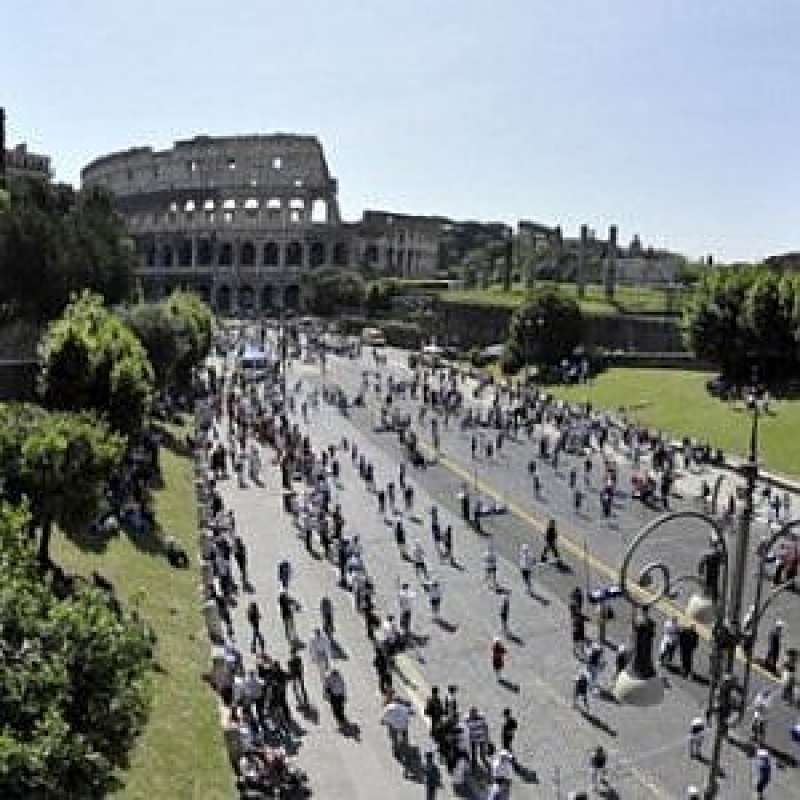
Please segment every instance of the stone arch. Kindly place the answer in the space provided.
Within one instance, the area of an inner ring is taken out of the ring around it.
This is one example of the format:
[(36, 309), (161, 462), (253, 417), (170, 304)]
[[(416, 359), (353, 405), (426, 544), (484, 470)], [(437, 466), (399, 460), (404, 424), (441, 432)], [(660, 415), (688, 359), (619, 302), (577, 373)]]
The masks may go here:
[(326, 257), (325, 245), (322, 242), (316, 241), (311, 244), (310, 251), (310, 267), (315, 268), (321, 266), (325, 263)]
[(295, 310), (299, 308), (300, 302), (300, 287), (296, 284), (290, 284), (285, 288), (284, 295), (284, 308)]
[(164, 267), (173, 267), (173, 250), (170, 244), (163, 244), (161, 250), (161, 265)]
[(155, 246), (152, 242), (145, 245), (143, 250), (144, 262), (147, 267), (155, 267), (157, 255)]
[(180, 241), (178, 248), (178, 266), (186, 268), (192, 266), (192, 240), (185, 238)]
[(269, 311), (274, 305), (274, 290), (272, 285), (265, 285), (262, 289), (260, 295), (260, 306), (262, 311)]
[(222, 285), (217, 289), (216, 296), (216, 309), (223, 314), (231, 310), (231, 289), (226, 285)]
[(233, 249), (230, 242), (223, 242), (220, 246), (219, 251), (218, 262), (219, 266), (231, 266), (233, 262)]
[(378, 247), (374, 244), (370, 244), (366, 250), (366, 260), (368, 264), (373, 265), (378, 263), (379, 256)]
[(206, 238), (200, 238), (197, 243), (197, 266), (209, 267), (212, 263), (213, 251), (212, 245), (210, 240)]
[(238, 295), (238, 307), (241, 311), (245, 311), (247, 312), (255, 310), (255, 292), (252, 286), (248, 285), (243, 285), (239, 288)]
[(286, 246), (285, 261), (286, 267), (298, 267), (302, 266), (303, 254), (303, 245), (298, 241), (292, 241)]
[(242, 244), (240, 254), (240, 264), (243, 266), (255, 266), (256, 254), (255, 247), (252, 242), (247, 241)]
[(277, 244), (273, 241), (269, 241), (264, 245), (263, 252), (263, 265), (268, 266), (275, 267), (279, 266), (279, 249)]
[(337, 242), (334, 247), (333, 252), (333, 263), (338, 266), (346, 266), (348, 261), (348, 253), (346, 244), (342, 242)]

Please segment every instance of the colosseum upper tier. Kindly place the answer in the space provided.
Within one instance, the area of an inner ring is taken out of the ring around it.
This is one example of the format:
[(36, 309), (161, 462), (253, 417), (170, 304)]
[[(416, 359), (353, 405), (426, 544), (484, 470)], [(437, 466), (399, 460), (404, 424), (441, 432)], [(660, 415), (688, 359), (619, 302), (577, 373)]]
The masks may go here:
[(100, 157), (85, 167), (81, 174), (83, 186), (103, 186), (113, 193), (117, 210), (125, 218), (140, 260), (137, 274), (145, 297), (158, 297), (178, 286), (196, 290), (220, 311), (251, 311), (301, 307), (303, 271), (324, 265), (345, 266), (366, 265), (382, 273), (407, 276), (429, 273), (436, 269), (440, 223), (438, 219), (365, 210), (360, 223), (342, 222), (337, 197), (337, 181), (330, 173), (321, 144), (316, 137), (287, 134), (226, 137), (200, 137), (176, 142), (170, 150), (156, 151), (146, 146)]

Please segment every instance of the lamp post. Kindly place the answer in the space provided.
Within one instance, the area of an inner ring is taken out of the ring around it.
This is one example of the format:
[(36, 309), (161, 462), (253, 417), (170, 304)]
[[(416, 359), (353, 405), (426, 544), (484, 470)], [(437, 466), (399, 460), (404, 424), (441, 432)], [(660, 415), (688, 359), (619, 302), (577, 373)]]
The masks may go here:
[[(651, 705), (661, 701), (664, 686), (652, 668), (652, 625), (648, 611), (665, 597), (675, 598), (683, 585), (693, 584), (700, 588), (690, 598), (686, 614), (695, 620), (711, 622), (711, 671), (705, 716), (716, 723), (704, 797), (708, 800), (717, 797), (722, 748), (729, 730), (742, 722), (746, 710), (752, 669), (753, 653), (760, 623), (766, 611), (778, 595), (797, 586), (795, 578), (780, 582), (762, 599), (766, 566), (770, 553), (780, 541), (794, 536), (794, 529), (800, 526), (800, 518), (787, 522), (756, 550), (758, 569), (754, 605), (747, 625), (743, 625), (742, 612), (751, 538), (755, 494), (758, 475), (758, 441), (761, 398), (755, 385), (747, 397), (747, 405), (752, 414), (748, 462), (743, 469), (746, 481), (744, 501), (731, 548), (726, 538), (726, 532), (714, 517), (698, 511), (678, 511), (662, 515), (644, 527), (634, 539), (623, 557), (619, 583), (626, 598), (645, 618), (634, 626), (635, 638), (632, 665), (620, 674), (615, 689), (617, 700), (635, 705)], [(635, 579), (631, 577), (633, 559), (642, 544), (667, 524), (676, 521), (709, 527), (713, 546), (705, 558), (712, 558), (716, 567), (702, 575), (688, 574), (673, 578), (669, 566), (661, 561), (646, 562)], [(736, 653), (741, 652), (745, 672), (740, 680), (736, 675)]]

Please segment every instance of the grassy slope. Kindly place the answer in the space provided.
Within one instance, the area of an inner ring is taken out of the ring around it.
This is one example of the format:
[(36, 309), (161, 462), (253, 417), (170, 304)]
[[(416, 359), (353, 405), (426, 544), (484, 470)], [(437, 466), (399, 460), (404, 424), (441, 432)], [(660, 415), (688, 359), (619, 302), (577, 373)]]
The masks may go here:
[(209, 645), (199, 608), (199, 576), (194, 554), (197, 548), (191, 462), (164, 448), (161, 457), (164, 485), (155, 495), (157, 513), (163, 530), (179, 539), (190, 553), (191, 569), (172, 570), (163, 555), (135, 546), (124, 533), (109, 541), (102, 553), (80, 549), (62, 536), (54, 542), (53, 555), (58, 562), (75, 571), (87, 574), (96, 569), (112, 581), (124, 600), (141, 593), (140, 611), (158, 633), (158, 669), (156, 673), (153, 706), (147, 725), (132, 754), (130, 768), (120, 777), (124, 785), (114, 796), (120, 800), (230, 800), (234, 795), (233, 779), (224, 749), (216, 702), (212, 692), (201, 677), (209, 662)]
[[(603, 286), (589, 285), (584, 298), (580, 302), (583, 312), (587, 314), (643, 313), (664, 312), (666, 308), (666, 300), (663, 292), (648, 288), (618, 287), (614, 301), (610, 302), (605, 298)], [(447, 290), (440, 293), (441, 300), (450, 303), (471, 303), (516, 308), (525, 301), (527, 294), (525, 289), (517, 287), (505, 293), (500, 286), (493, 286), (488, 289)], [(576, 295), (576, 286), (570, 283), (536, 282), (538, 287), (557, 287), (569, 294)]]
[[(629, 415), (647, 424), (677, 435), (686, 434), (707, 439), (727, 452), (746, 453), (749, 444), (750, 416), (745, 413), (741, 404), (733, 405), (721, 402), (706, 393), (705, 384), (713, 373), (674, 370), (615, 368), (602, 374), (588, 386), (572, 387), (550, 387), (554, 394), (575, 401), (589, 401), (599, 408), (615, 409), (624, 406)], [(800, 477), (800, 451), (795, 444), (800, 438), (800, 401), (783, 401), (772, 403), (773, 413), (762, 418), (760, 433), (762, 459), (768, 469)]]

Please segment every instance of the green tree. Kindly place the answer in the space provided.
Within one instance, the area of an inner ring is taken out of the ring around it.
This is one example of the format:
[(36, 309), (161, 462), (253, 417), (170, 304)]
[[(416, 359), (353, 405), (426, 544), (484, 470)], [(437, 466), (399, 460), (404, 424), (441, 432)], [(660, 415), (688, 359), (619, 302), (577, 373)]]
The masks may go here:
[(0, 214), (0, 297), (9, 314), (39, 320), (51, 319), (62, 312), (73, 293), (88, 288), (102, 295), (109, 304), (115, 304), (127, 298), (131, 288), (136, 256), (121, 219), (114, 213), (109, 193), (96, 187), (75, 192), (71, 187), (26, 180), (11, 180), (9, 184), (10, 200), (7, 212)]
[(176, 290), (163, 302), (176, 327), (179, 335), (179, 356), (176, 366), (175, 375), (177, 386), (185, 389), (190, 385), (192, 370), (202, 364), (210, 352), (213, 333), (213, 315), (209, 307), (197, 294), (181, 290)]
[(334, 267), (322, 267), (309, 273), (308, 284), (311, 294), (309, 305), (312, 312), (321, 316), (330, 316), (349, 308), (360, 308), (364, 303), (366, 294), (364, 281), (361, 275), (355, 271)]
[(50, 407), (71, 410), (91, 409), (107, 419), (114, 430), (126, 434), (135, 434), (141, 429), (151, 402), (154, 378), (153, 371), (142, 344), (121, 318), (106, 308), (98, 295), (85, 292), (66, 308), (63, 315), (50, 324), (40, 346), (41, 363), (40, 388), (46, 404)]
[(44, 567), (50, 564), (49, 547), (54, 526), (68, 533), (81, 532), (94, 516), (113, 470), (118, 467), (124, 454), (125, 440), (120, 436), (111, 433), (107, 425), (90, 413), (49, 412), (39, 406), (28, 404), (0, 404), (0, 461), (3, 465), (3, 496), (15, 502), (27, 498), (35, 527), (39, 529), (39, 561)]
[(164, 303), (141, 302), (135, 305), (123, 313), (123, 317), (143, 345), (150, 363), (153, 368), (155, 383), (160, 390), (165, 390), (173, 386), (179, 362), (185, 358), (188, 345), (187, 338), (183, 334), (183, 328), (178, 319), (171, 314)]
[(152, 636), (134, 614), (113, 608), (100, 591), (88, 589), (61, 599), (38, 576), (38, 569), (26, 530), (26, 513), (0, 504), (0, 619), (2, 623), (0, 670), (0, 796), (13, 800), (55, 800), (59, 798), (102, 798), (115, 784), (115, 770), (124, 765), (128, 752), (145, 719), (149, 701), (149, 675), (153, 653)]
[(511, 319), (503, 358), (505, 369), (512, 370), (529, 363), (552, 365), (571, 355), (581, 341), (583, 321), (581, 312), (576, 300), (553, 288), (532, 292), (529, 300), (515, 311)]

